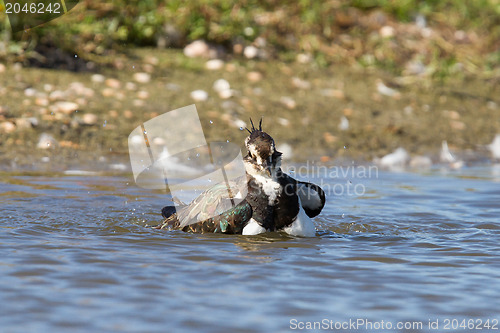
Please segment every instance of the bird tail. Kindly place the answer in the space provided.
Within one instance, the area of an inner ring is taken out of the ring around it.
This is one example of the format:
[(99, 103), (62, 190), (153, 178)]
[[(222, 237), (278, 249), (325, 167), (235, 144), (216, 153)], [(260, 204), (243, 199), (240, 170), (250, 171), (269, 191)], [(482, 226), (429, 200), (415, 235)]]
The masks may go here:
[(155, 227), (153, 228), (158, 229), (178, 229), (179, 227), (179, 222), (177, 218), (177, 215), (175, 206), (166, 206), (162, 208), (161, 213), (162, 215), (165, 219), (162, 223)]

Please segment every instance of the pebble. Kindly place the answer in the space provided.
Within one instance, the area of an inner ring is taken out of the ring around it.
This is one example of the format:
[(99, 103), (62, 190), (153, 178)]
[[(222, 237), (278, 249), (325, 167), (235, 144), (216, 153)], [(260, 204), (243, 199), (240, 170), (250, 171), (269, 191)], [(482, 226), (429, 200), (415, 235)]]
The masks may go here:
[(296, 101), (290, 97), (286, 96), (284, 96), (280, 98), (280, 102), (288, 108), (290, 109), (294, 109), (296, 106)]
[(220, 92), (225, 90), (229, 90), (230, 89), (230, 85), (228, 81), (224, 79), (219, 79), (214, 82), (212, 87), (216, 92)]
[(291, 159), (293, 156), (293, 151), (292, 146), (287, 143), (281, 143), (283, 144), (279, 144), (276, 148), (276, 150), (282, 153), (284, 154), (282, 155), (284, 158), (285, 159)]
[(142, 67), (143, 70), (148, 73), (153, 73), (155, 69), (153, 65), (149, 64), (143, 64)]
[(148, 99), (150, 95), (149, 96), (149, 92), (142, 90), (137, 93), (137, 97), (140, 99)]
[(325, 142), (330, 144), (335, 142), (339, 139), (338, 138), (329, 132), (324, 132), (323, 134), (323, 138), (325, 141)]
[(350, 108), (346, 108), (342, 111), (345, 117), (346, 116), (352, 116), (352, 115), (354, 112), (354, 110)]
[(83, 98), (84, 97), (80, 97), (75, 99), (75, 103), (79, 105), (80, 107), (83, 106), (87, 105), (88, 103), (87, 99)]
[(233, 101), (225, 101), (221, 103), (221, 108), (228, 112), (233, 113), (244, 112), (244, 109), (237, 103)]
[(320, 157), (320, 161), (323, 163), (326, 163), (330, 161), (331, 159), (331, 157), (326, 155), (324, 155)]
[(101, 93), (105, 97), (111, 97), (115, 95), (116, 93), (114, 89), (110, 88), (104, 88)]
[(455, 130), (464, 130), (466, 127), (465, 123), (461, 121), (453, 120), (451, 120), (450, 123), (450, 127)]
[(418, 156), (420, 155), (416, 156), (411, 159), (409, 164), (410, 168), (415, 169), (426, 170), (431, 168), (432, 166), (432, 161), (429, 157), (425, 156)]
[(135, 83), (131, 82), (127, 82), (125, 86), (126, 89), (132, 91), (138, 90), (137, 89), (137, 85)]
[(113, 78), (109, 78), (105, 80), (105, 83), (107, 87), (115, 89), (119, 89), (121, 86), (121, 82), (118, 80)]
[(63, 91), (59, 90), (54, 90), (56, 91), (52, 91), (49, 95), (49, 99), (53, 101), (56, 100), (61, 100), (65, 98), (66, 96), (66, 95)]
[(302, 64), (306, 64), (311, 62), (312, 60), (312, 56), (308, 54), (301, 53), (296, 56), (296, 61)]
[(166, 144), (166, 140), (164, 138), (160, 137), (155, 137), (152, 141), (152, 143), (158, 146), (165, 146)]
[(49, 134), (45, 133), (42, 133), (40, 136), (37, 146), (37, 148), (42, 149), (47, 149), (54, 148), (58, 146), (58, 143), (56, 139)]
[(135, 135), (129, 138), (129, 144), (134, 145), (132, 146), (137, 146), (142, 147), (144, 144), (144, 137), (141, 135)]
[(82, 116), (82, 122), (86, 125), (93, 125), (97, 124), (98, 120), (98, 119), (97, 115), (91, 113), (87, 113)]
[(340, 122), (338, 126), (339, 130), (344, 131), (348, 130), (349, 128), (349, 123), (348, 119), (344, 116), (342, 116), (340, 120)]
[(311, 88), (311, 83), (307, 81), (301, 79), (297, 77), (293, 77), (292, 80), (292, 84), (295, 88), (302, 89), (306, 90)]
[(101, 83), (105, 82), (106, 79), (104, 75), (98, 74), (93, 74), (91, 77), (91, 81), (95, 83)]
[(185, 47), (183, 51), (184, 55), (191, 58), (202, 57), (208, 57), (210, 49), (209, 45), (204, 41), (202, 40), (196, 40)]
[(279, 117), (276, 119), (279, 124), (283, 126), (288, 127), (290, 125), (290, 121), (288, 119), (280, 117)]
[(190, 93), (191, 98), (196, 101), (206, 101), (208, 98), (208, 94), (206, 91), (202, 90), (195, 90)]
[(254, 82), (258, 82), (262, 80), (263, 79), (263, 75), (259, 72), (255, 71), (250, 71), (252, 72), (248, 72), (246, 76), (249, 81)]
[(133, 112), (130, 110), (125, 110), (124, 113), (124, 117), (128, 119), (132, 118), (133, 116)]
[(117, 111), (115, 110), (111, 110), (107, 113), (113, 118), (118, 118), (119, 115)]
[(457, 120), (460, 119), (460, 115), (457, 111), (449, 110), (444, 110), (443, 113), (444, 115), (453, 120)]
[(422, 75), (426, 73), (427, 69), (427, 68), (423, 62), (419, 60), (410, 60), (405, 66), (405, 74), (410, 75)]
[(498, 104), (493, 101), (488, 101), (487, 104), (488, 109), (493, 110), (499, 109), (498, 108)]
[(380, 28), (379, 33), (383, 38), (389, 38), (394, 36), (395, 32), (394, 28), (390, 26), (382, 26), (384, 27)]
[(231, 63), (227, 64), (226, 63), (225, 70), (228, 72), (235, 72), (237, 68), (238, 67), (234, 64)]
[(219, 97), (222, 99), (227, 99), (233, 96), (234, 96), (234, 91), (230, 89), (226, 89), (228, 90), (223, 90), (218, 93)]
[(11, 133), (15, 131), (16, 129), (16, 125), (13, 123), (9, 121), (5, 121), (1, 123), (0, 124), (0, 130), (5, 133)]
[(224, 66), (224, 61), (223, 61), (219, 59), (212, 59), (208, 61), (207, 61), (205, 65), (205, 68), (208, 70), (219, 70), (223, 68)]
[(15, 122), (17, 127), (20, 129), (30, 129), (37, 126), (38, 124), (38, 119), (34, 118), (35, 117), (31, 117), (29, 118), (17, 118)]
[(78, 104), (72, 102), (64, 101), (58, 101), (49, 108), (54, 112), (61, 112), (65, 114), (70, 114), (77, 110), (79, 108)]
[(30, 97), (34, 97), (36, 95), (37, 91), (36, 89), (32, 88), (28, 88), (24, 90), (24, 92), (25, 96)]
[(342, 90), (336, 89), (322, 89), (320, 92), (321, 95), (327, 97), (333, 97), (339, 99), (345, 99), (345, 94)]
[(400, 95), (399, 91), (395, 90), (396, 89), (391, 88), (386, 85), (379, 79), (378, 81), (377, 79), (376, 86), (377, 90), (380, 94), (391, 97), (398, 98), (400, 97)]
[(167, 83), (169, 84), (165, 84), (167, 85), (165, 86), (167, 90), (174, 91), (179, 91), (183, 89), (177, 84), (173, 83)]
[(257, 57), (258, 53), (259, 53), (259, 49), (254, 46), (251, 45), (246, 47), (245, 48), (243, 52), (244, 56), (248, 59), (252, 59), (256, 57)]
[(404, 168), (409, 159), (409, 155), (407, 151), (403, 148), (399, 147), (395, 151), (391, 153), (386, 155), (379, 160), (378, 163), (381, 167), (383, 167), (387, 168), (391, 170), (400, 170)]
[(153, 56), (148, 56), (146, 57), (145, 58), (145, 62), (148, 64), (155, 66), (159, 64), (159, 59), (157, 57)]
[(83, 96), (88, 98), (92, 98), (93, 97), (95, 93), (93, 89), (86, 87), (83, 83), (79, 82), (72, 82), (69, 86), (69, 87), (68, 91), (72, 91), (73, 92), (79, 96)]
[(134, 99), (133, 101), (133, 105), (136, 107), (141, 107), (145, 106), (145, 102), (142, 100), (138, 99)]
[(239, 128), (243, 128), (243, 129), (247, 126), (246, 122), (240, 119), (236, 119), (232, 122), (235, 127)]
[(241, 54), (243, 51), (243, 45), (241, 43), (237, 43), (233, 45), (233, 53), (236, 54)]
[(135, 73), (133, 76), (134, 80), (139, 83), (149, 83), (151, 80), (151, 75), (147, 73), (143, 72), (139, 72), (141, 73)]
[(37, 97), (35, 100), (35, 105), (42, 106), (48, 106), (49, 104), (49, 102), (48, 98)]

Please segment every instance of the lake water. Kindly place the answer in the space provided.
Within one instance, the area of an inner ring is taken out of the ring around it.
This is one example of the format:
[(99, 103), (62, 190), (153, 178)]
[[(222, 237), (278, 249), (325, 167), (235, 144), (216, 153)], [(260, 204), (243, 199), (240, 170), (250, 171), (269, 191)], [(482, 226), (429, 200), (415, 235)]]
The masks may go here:
[[(454, 171), (437, 168), (423, 173), (378, 171), (366, 177), (324, 178), (321, 183), (330, 191), (324, 211), (316, 220), (319, 235), (314, 238), (293, 238), (277, 233), (256, 236), (202, 235), (156, 230), (146, 227), (161, 221), (159, 211), (166, 201), (165, 195), (141, 189), (128, 176), (1, 173), (0, 178), (0, 252), (0, 327), (2, 332), (182, 332), (282, 332), (320, 324), (331, 331), (345, 331), (350, 320), (360, 324), (351, 332), (385, 331), (402, 332), (471, 331), (457, 325), (484, 325), (489, 320), (490, 329), (500, 327), (500, 165), (485, 165)], [(358, 195), (341, 191), (340, 185), (350, 181), (357, 186)]]

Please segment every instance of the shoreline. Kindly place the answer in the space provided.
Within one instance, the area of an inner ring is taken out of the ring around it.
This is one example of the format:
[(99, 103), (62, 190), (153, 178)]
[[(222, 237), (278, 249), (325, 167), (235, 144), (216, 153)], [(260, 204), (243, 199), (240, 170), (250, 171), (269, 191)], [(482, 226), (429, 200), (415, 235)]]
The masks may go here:
[[(485, 147), (500, 130), (500, 86), (490, 79), (475, 77), (434, 81), (416, 76), (395, 77), (383, 72), (332, 66), (324, 70), (312, 64), (284, 63), (273, 61), (221, 62), (219, 69), (207, 69), (207, 60), (186, 57), (178, 50), (134, 49), (120, 71), (106, 68), (99, 73), (80, 73), (23, 67), (19, 65), (6, 67), (0, 78), (0, 160), (5, 161), (15, 159), (29, 161), (29, 156), (57, 156), (71, 160), (81, 155), (113, 157), (127, 154), (127, 138), (131, 131), (143, 122), (163, 113), (195, 103), (207, 141), (227, 140), (242, 145), (246, 132), (239, 128), (248, 125), (250, 117), (256, 119), (263, 117), (263, 128), (274, 137), (278, 145), (290, 150), (291, 160), (296, 161), (311, 159), (325, 162), (349, 159), (370, 162), (403, 146), (411, 155), (438, 156), (442, 140), (447, 141), (452, 151), (464, 156), (475, 150), (488, 157)], [(51, 136), (54, 146), (47, 149), (38, 148), (43, 132)], [(231, 87), (223, 91), (214, 90), (214, 82), (222, 79)], [(198, 99), (193, 93), (201, 90), (206, 93), (206, 99)]]

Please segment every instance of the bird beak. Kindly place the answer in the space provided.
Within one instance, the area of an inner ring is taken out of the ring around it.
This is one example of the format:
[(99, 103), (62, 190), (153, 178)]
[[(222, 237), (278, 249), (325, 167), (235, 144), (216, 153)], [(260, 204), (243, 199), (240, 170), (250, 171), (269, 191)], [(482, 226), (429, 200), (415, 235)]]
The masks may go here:
[(267, 172), (270, 177), (272, 174), (272, 173), (276, 167), (276, 164), (278, 159), (282, 154), (281, 152), (275, 151), (276, 152), (272, 155), (266, 160), (265, 169)]

